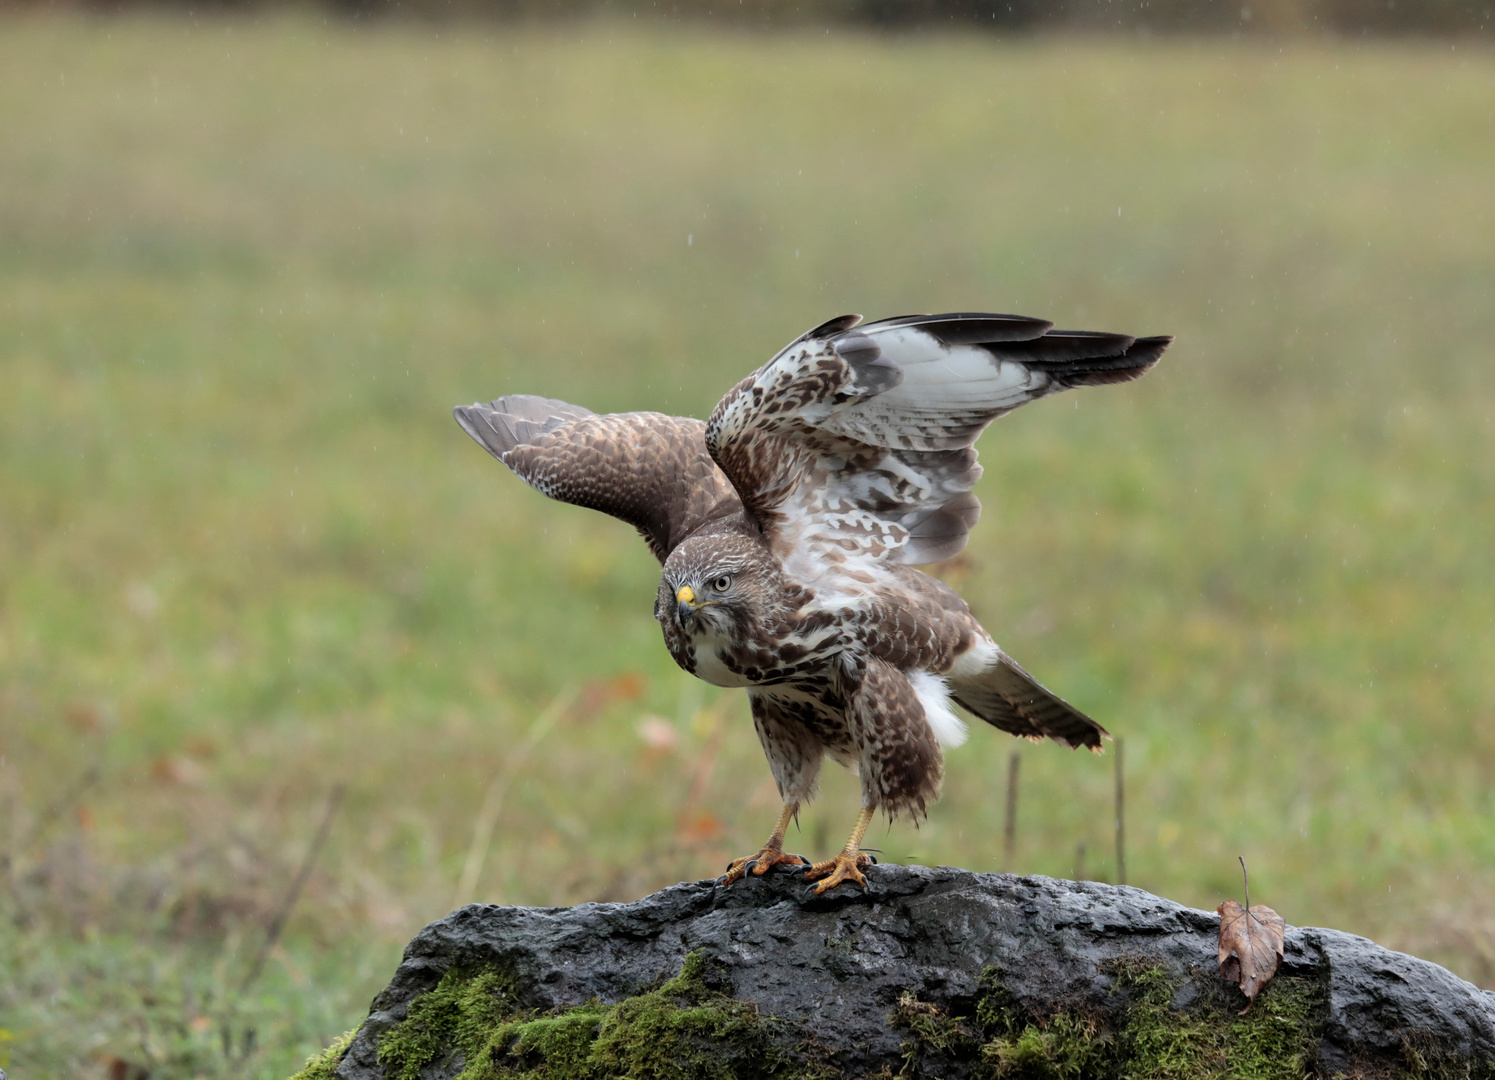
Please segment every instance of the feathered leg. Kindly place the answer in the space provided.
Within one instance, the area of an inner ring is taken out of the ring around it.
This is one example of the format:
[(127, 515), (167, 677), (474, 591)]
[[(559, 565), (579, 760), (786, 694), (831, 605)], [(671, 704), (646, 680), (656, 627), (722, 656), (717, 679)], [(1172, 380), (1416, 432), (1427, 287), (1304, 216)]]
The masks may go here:
[(916, 821), (924, 816), (928, 805), (938, 799), (943, 773), (943, 761), (940, 745), (926, 715), (925, 708), (907, 674), (887, 662), (873, 658), (867, 660), (858, 685), (849, 698), (847, 716), (857, 750), (863, 807), (875, 807), (894, 817), (905, 814)]
[(732, 861), (719, 883), (729, 884), (743, 879), (750, 870), (759, 877), (775, 864), (809, 865), (809, 859), (782, 851), (784, 836), (799, 807), (813, 796), (824, 750), (819, 739), (804, 723), (803, 701), (798, 701), (789, 690), (768, 691), (757, 687), (749, 689), (749, 697), (756, 731), (770, 765), (784, 808), (772, 835), (758, 853)]
[(841, 853), (807, 870), (807, 879), (821, 879), (814, 890), (818, 895), (847, 880), (866, 887), (862, 870), (875, 861), (859, 849), (874, 812), (880, 808), (891, 816), (905, 813), (917, 821), (938, 795), (943, 772), (943, 763), (939, 745), (922, 703), (907, 674), (887, 662), (869, 658), (848, 701), (847, 718), (858, 752), (863, 804), (857, 823)]

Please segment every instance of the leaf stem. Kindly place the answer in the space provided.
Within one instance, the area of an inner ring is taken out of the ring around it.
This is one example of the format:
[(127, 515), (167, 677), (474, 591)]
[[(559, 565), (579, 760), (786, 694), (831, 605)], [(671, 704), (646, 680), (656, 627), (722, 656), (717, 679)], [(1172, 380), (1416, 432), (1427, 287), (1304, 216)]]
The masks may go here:
[(1252, 917), (1249, 895), (1249, 880), (1244, 856), (1238, 855), (1238, 860), (1242, 866), (1243, 878), (1243, 884), (1245, 895), (1245, 926), (1248, 950), (1252, 948), (1250, 941), (1251, 937), (1251, 929)]

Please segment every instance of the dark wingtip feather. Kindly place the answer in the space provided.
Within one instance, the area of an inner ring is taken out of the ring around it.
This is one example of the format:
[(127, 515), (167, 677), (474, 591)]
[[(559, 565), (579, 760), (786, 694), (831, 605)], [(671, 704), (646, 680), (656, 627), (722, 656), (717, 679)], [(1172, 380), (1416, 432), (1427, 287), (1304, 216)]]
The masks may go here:
[(1060, 380), (1069, 386), (1088, 386), (1113, 384), (1131, 381), (1142, 376), (1156, 364), (1172, 341), (1172, 336), (1156, 336), (1136, 339), (1121, 355), (1060, 374)]
[(1048, 737), (1073, 751), (1084, 747), (1094, 753), (1104, 753), (1103, 741), (1112, 738), (1111, 734), (1097, 723), (1089, 721), (1090, 726), (1073, 729), (1066, 735), (1053, 734)]
[(916, 326), (940, 339), (946, 345), (981, 344), (1030, 340), (1039, 337), (1052, 328), (1051, 321), (1033, 317), (1007, 314), (973, 312), (954, 312), (950, 313), (910, 315), (879, 320), (865, 325), (863, 330)]
[(1170, 335), (1134, 339), (1124, 335), (1069, 331), (1056, 331), (1020, 348), (1034, 348), (1035, 354), (1024, 362), (1053, 376), (1057, 382), (1067, 387), (1103, 385), (1127, 382), (1140, 377), (1153, 367), (1172, 341)]
[(826, 321), (800, 335), (782, 349), (779, 356), (804, 342), (832, 338), (857, 326), (862, 322), (862, 316), (858, 314), (845, 314)]
[(806, 332), (799, 340), (828, 338), (849, 330), (861, 323), (863, 317), (859, 314), (845, 314), (831, 319)]

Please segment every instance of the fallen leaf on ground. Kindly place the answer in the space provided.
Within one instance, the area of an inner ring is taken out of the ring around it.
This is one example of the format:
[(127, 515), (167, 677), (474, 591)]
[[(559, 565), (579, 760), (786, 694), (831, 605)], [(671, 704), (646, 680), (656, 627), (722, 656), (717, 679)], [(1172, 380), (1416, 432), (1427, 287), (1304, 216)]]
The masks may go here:
[(1218, 906), (1217, 911), (1221, 918), (1218, 952), (1218, 961), (1222, 977), (1228, 982), (1237, 984), (1248, 1001), (1246, 1012), (1257, 995), (1276, 972), (1283, 958), (1286, 921), (1272, 909), (1264, 905), (1254, 905), (1248, 910), (1232, 898)]
[(154, 779), (163, 783), (196, 788), (203, 786), (209, 777), (208, 771), (201, 763), (181, 755), (173, 754), (160, 757), (152, 765), (151, 774)]
[(678, 730), (674, 724), (658, 716), (648, 715), (640, 719), (636, 728), (638, 736), (648, 749), (660, 753), (665, 753), (675, 750), (679, 740)]

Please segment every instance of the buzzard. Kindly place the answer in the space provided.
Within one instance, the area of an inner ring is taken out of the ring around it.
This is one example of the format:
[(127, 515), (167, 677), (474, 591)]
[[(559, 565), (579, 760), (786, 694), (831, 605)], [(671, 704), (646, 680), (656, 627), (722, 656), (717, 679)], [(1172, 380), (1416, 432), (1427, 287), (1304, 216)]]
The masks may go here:
[(1069, 388), (1130, 381), (1154, 366), (1172, 338), (1058, 330), (1039, 318), (984, 313), (901, 316), (864, 324), (856, 314), (837, 317), (803, 334), (724, 395), (707, 422), (649, 412), (598, 415), (580, 406), (530, 395), (514, 395), (453, 410), (463, 429), (526, 483), (553, 499), (601, 511), (635, 526), (664, 568), (654, 610), (670, 654), (683, 669), (717, 686), (747, 688), (756, 731), (783, 801), (782, 814), (762, 850), (731, 862), (724, 884), (781, 864), (809, 865), (782, 848), (788, 824), (813, 795), (825, 755), (859, 773), (862, 809), (843, 851), (805, 871), (819, 893), (848, 880), (865, 886), (862, 839), (875, 811), (921, 819), (941, 788), (943, 747), (959, 746), (967, 735), (950, 702), (1011, 735), (1098, 749), (1106, 730), (1042, 686), (996, 644), (954, 589), (913, 567), (947, 560), (961, 551), (981, 509), (971, 490), (981, 473), (973, 443), (990, 422), (1023, 404)]

